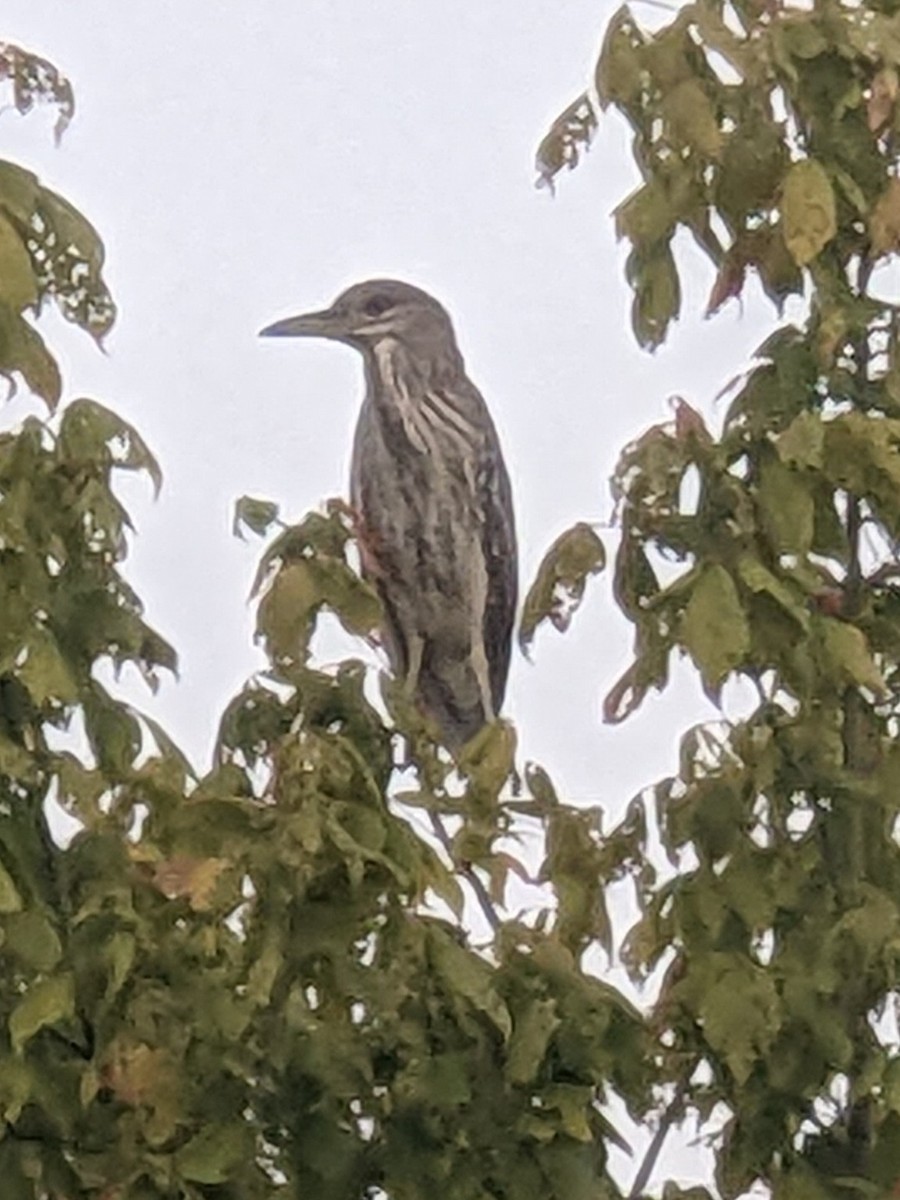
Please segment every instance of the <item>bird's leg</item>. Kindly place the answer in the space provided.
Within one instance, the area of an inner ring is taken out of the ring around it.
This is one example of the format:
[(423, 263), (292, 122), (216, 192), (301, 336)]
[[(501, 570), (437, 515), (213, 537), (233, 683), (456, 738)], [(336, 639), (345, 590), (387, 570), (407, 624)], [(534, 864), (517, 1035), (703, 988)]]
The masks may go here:
[(424, 641), (419, 635), (413, 635), (409, 640), (407, 648), (408, 660), (406, 678), (404, 682), (404, 693), (409, 698), (414, 697), (417, 689), (422, 662), (424, 647)]
[(376, 539), (366, 522), (362, 513), (358, 507), (345, 502), (340, 502), (340, 510), (347, 520), (358, 549), (363, 576), (370, 579), (380, 578), (384, 573), (379, 563), (375, 547)]
[(486, 723), (493, 721), (495, 717), (491, 687), (489, 665), (487, 659), (483, 635), (480, 629), (473, 632), (471, 643), (471, 662), (475, 675), (481, 698), (484, 717)]

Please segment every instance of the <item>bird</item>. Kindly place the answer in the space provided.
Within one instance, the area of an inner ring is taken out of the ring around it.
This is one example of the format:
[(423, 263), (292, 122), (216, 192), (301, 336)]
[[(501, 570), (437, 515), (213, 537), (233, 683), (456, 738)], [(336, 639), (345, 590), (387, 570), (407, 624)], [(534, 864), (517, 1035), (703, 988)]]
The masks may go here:
[(496, 429), (481, 393), (469, 379), (448, 311), (426, 291), (398, 279), (375, 279), (354, 284), (341, 293), (327, 309), (281, 319), (261, 330), (260, 337), (320, 337), (349, 345), (362, 355), (366, 388), (353, 440), (349, 500), (356, 516), (362, 574), (374, 585), (383, 609), (382, 641), (392, 670), (423, 714), (434, 722), (443, 745), (454, 754), (500, 714), (507, 682), (518, 590), (517, 542), (510, 481)]

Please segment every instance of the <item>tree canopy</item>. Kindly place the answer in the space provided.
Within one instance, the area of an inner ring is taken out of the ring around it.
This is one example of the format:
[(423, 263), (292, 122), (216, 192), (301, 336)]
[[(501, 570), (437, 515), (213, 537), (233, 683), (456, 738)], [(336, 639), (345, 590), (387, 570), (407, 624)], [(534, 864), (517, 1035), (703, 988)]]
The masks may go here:
[(649, 791), (669, 865), (663, 874), (645, 844), (632, 864), (644, 914), (622, 949), (636, 980), (663, 970), (653, 1014), (661, 1073), (676, 1086), (675, 1110), (689, 1106), (722, 1127), (715, 1141), (719, 1193), (730, 1198), (758, 1182), (778, 1198), (893, 1195), (900, 1180), (900, 1109), (897, 1096), (896, 982), (900, 853), (897, 844), (898, 512), (900, 478), (896, 288), (884, 268), (896, 270), (898, 85), (900, 10), (895, 3), (785, 5), (700, 0), (650, 34), (625, 7), (610, 22), (591, 89), (559, 118), (538, 152), (539, 172), (548, 183), (589, 146), (600, 111), (614, 107), (630, 122), (642, 183), (615, 211), (618, 233), (631, 244), (627, 268), (635, 336), (652, 349), (666, 336), (680, 309), (678, 235), (686, 232), (714, 268), (710, 314), (758, 283), (780, 313), (792, 295), (805, 301), (806, 319), (786, 322), (760, 347), (751, 369), (727, 386), (728, 408), (716, 432), (685, 402), (676, 402), (674, 421), (648, 430), (624, 450), (613, 483), (622, 528), (615, 569), (616, 598), (635, 625), (635, 661), (607, 698), (607, 719), (621, 720), (666, 681), (673, 650), (691, 656), (714, 702), (735, 675), (752, 681), (760, 700), (748, 717), (692, 729), (682, 740), (680, 770)]
[[(719, 426), (685, 401), (624, 449), (613, 482), (619, 530), (612, 552), (616, 599), (635, 627), (634, 661), (606, 698), (606, 719), (620, 722), (666, 684), (673, 655), (688, 655), (717, 705), (735, 677), (751, 681), (759, 701), (740, 719), (718, 718), (684, 733), (677, 773), (636, 796), (614, 829), (595, 810), (566, 803), (538, 765), (517, 770), (514, 730), (497, 721), (451, 762), (391, 679), (373, 704), (361, 662), (319, 668), (310, 643), (323, 610), (360, 638), (379, 626), (378, 598), (353, 568), (353, 525), (339, 500), (287, 527), (272, 502), (243, 498), (235, 525), (270, 538), (257, 576), (258, 632), (269, 662), (224, 709), (212, 770), (199, 774), (160, 726), (101, 683), (104, 668), (134, 664), (153, 688), (176, 654), (149, 624), (123, 573), (130, 526), (114, 484), (122, 469), (161, 475), (141, 436), (96, 399), (68, 396), (36, 320), (49, 303), (100, 342), (116, 316), (103, 279), (103, 242), (86, 219), (21, 166), (0, 162), (0, 372), (44, 402), (48, 415), (0, 432), (0, 1172), (10, 1200), (230, 1200), (351, 1197), (578, 1200), (647, 1195), (661, 1138), (690, 1114), (712, 1139), (718, 1195), (737, 1198), (754, 1185), (781, 1200), (892, 1196), (900, 1185), (900, 1078), (896, 1021), (900, 874), (898, 769), (900, 414), (897, 314), (883, 271), (900, 247), (896, 150), (900, 6), (820, 0), (804, 10), (756, 0), (697, 0), (651, 32), (625, 7), (611, 20), (592, 85), (560, 116), (538, 150), (539, 177), (548, 184), (581, 160), (606, 109), (629, 121), (642, 185), (618, 207), (638, 342), (657, 347), (678, 317), (687, 234), (712, 266), (710, 314), (759, 284), (781, 314), (788, 299), (802, 300), (732, 385)], [(526, 599), (519, 636), (526, 647), (543, 620), (563, 629), (607, 552), (592, 527), (580, 522), (552, 546)], [(0, 57), (18, 111), (55, 104), (61, 132), (75, 110), (71, 87), (52, 65), (8, 44)], [(658, 1130), (625, 1186), (609, 1172), (609, 1147), (624, 1146), (621, 1112)], [(630, 970), (643, 1011), (585, 966), (598, 949)], [(640, 917), (623, 938), (611, 911), (614, 886), (631, 885)], [(60, 805), (80, 830), (63, 845), (47, 816)], [(666, 1182), (666, 1200), (713, 1195)]]

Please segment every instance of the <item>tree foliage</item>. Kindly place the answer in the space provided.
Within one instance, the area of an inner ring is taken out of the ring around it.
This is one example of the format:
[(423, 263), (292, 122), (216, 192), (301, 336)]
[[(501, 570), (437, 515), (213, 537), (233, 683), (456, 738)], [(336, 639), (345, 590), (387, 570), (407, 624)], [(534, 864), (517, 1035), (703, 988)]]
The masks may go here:
[(607, 719), (620, 721), (667, 681), (673, 651), (690, 656), (714, 702), (735, 676), (751, 681), (760, 699), (744, 720), (708, 722), (683, 736), (678, 772), (647, 792), (668, 864), (661, 865), (643, 840), (631, 860), (642, 914), (622, 950), (635, 981), (662, 980), (650, 1021), (662, 1076), (677, 1088), (669, 1120), (692, 1108), (713, 1129), (718, 1193), (735, 1198), (756, 1182), (779, 1200), (896, 1195), (900, 1186), (900, 1065), (895, 1031), (900, 915), (898, 684), (900, 680), (900, 595), (895, 551), (900, 535), (900, 407), (897, 303), (882, 291), (900, 245), (898, 166), (900, 9), (892, 0), (848, 4), (824, 0), (799, 8), (750, 0), (696, 0), (655, 33), (643, 29), (627, 7), (610, 21), (591, 90), (562, 115), (539, 149), (538, 167), (545, 181), (579, 160), (595, 123), (571, 117), (586, 105), (618, 109), (631, 125), (641, 186), (616, 209), (617, 232), (631, 244), (627, 267), (635, 335), (644, 346), (657, 347), (680, 312), (678, 232), (687, 232), (714, 268), (710, 313), (758, 282), (780, 313), (789, 296), (806, 301), (806, 319), (783, 324), (762, 344), (750, 369), (730, 387), (728, 412), (716, 433), (683, 401), (671, 422), (651, 428), (624, 450), (613, 480), (621, 531), (615, 566), (616, 597), (635, 628), (635, 660), (607, 698)]
[[(93, 398), (62, 399), (59, 370), (34, 321), (49, 301), (97, 340), (108, 331), (115, 311), (102, 279), (103, 244), (85, 219), (20, 166), (0, 162), (0, 371), (42, 400), (51, 414), (0, 433), (0, 1189), (5, 1200), (209, 1200), (368, 1196), (579, 1200), (618, 1193), (605, 1168), (612, 1128), (601, 1103), (614, 1092), (637, 1114), (649, 1104), (653, 1073), (643, 1022), (618, 992), (580, 969), (582, 952), (594, 942), (611, 943), (603, 886), (625, 872), (635, 835), (603, 845), (596, 815), (562, 805), (542, 771), (529, 769), (526, 793), (508, 794), (515, 738), (503, 722), (484, 730), (453, 769), (396, 685), (384, 684), (388, 719), (368, 699), (363, 665), (349, 660), (331, 673), (316, 668), (309, 649), (320, 611), (328, 609), (358, 636), (378, 625), (378, 600), (350, 566), (352, 532), (341, 503), (286, 528), (269, 502), (244, 499), (236, 523), (258, 533), (280, 526), (259, 568), (258, 631), (270, 663), (224, 710), (213, 769), (199, 777), (160, 726), (115, 695), (107, 669), (137, 668), (151, 686), (176, 664), (173, 650), (149, 624), (122, 573), (131, 526), (114, 488), (117, 471), (139, 469), (159, 485), (159, 469), (137, 432)], [(22, 112), (40, 97), (72, 110), (69, 87), (49, 65), (18, 49), (6, 57)], [(569, 545), (553, 580), (578, 596), (578, 573), (596, 568), (598, 548), (586, 537)], [(528, 828), (546, 830), (546, 848), (535, 879), (513, 853)], [(510, 873), (537, 890), (528, 918), (505, 909)], [(79, 829), (65, 845), (53, 834), (52, 812), (61, 805)], [(398, 729), (405, 735), (407, 791), (393, 784)], [(491, 928), (476, 944), (466, 932), (478, 902)]]

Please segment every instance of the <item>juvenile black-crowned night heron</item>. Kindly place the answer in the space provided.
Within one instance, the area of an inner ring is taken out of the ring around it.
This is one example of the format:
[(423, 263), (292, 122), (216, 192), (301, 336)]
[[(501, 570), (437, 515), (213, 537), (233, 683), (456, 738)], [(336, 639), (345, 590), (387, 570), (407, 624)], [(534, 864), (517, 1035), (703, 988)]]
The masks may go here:
[(351, 471), (351, 501), (359, 517), (362, 567), (380, 594), (385, 616), (384, 641), (391, 665), (425, 713), (435, 720), (446, 745), (455, 751), (500, 712), (508, 674), (517, 590), (517, 552), (510, 486), (497, 434), (482, 396), (468, 378), (448, 314), (434, 298), (414, 286), (394, 280), (371, 280), (350, 287), (326, 310), (284, 319), (262, 330), (262, 335), (323, 337), (347, 343), (363, 354), (367, 388), (355, 434)]

